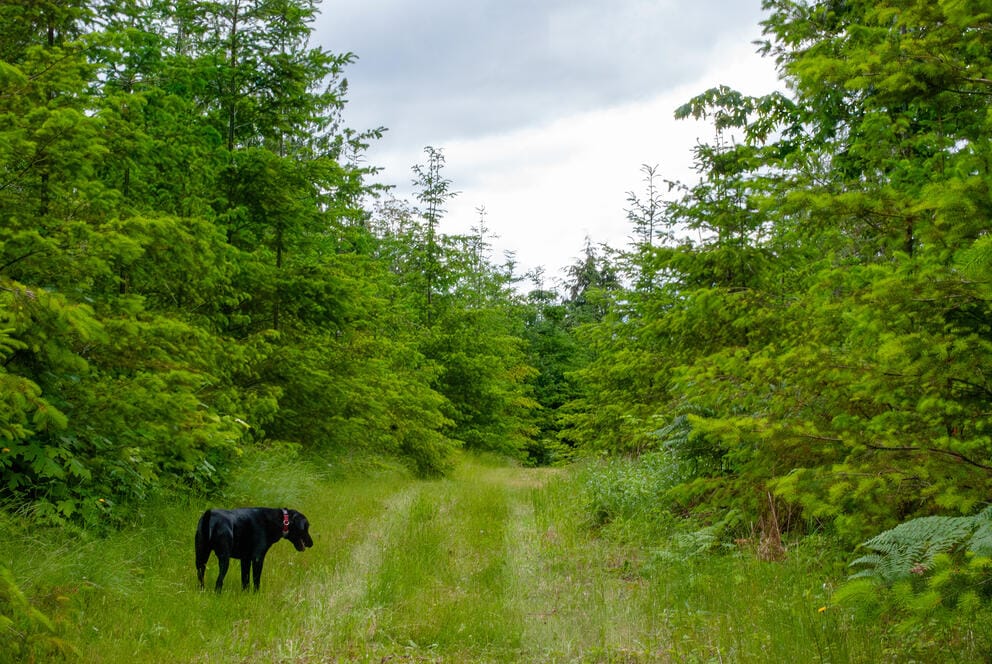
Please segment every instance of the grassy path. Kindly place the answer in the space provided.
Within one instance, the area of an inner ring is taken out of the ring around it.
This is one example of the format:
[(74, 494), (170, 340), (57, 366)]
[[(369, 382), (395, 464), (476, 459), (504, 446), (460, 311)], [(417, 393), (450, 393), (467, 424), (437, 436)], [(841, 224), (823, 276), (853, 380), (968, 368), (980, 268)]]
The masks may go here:
[[(563, 470), (507, 468), (466, 458), (452, 478), (424, 483), (395, 475), (371, 479), (331, 481), (294, 463), (247, 472), (237, 504), (289, 504), (310, 516), (316, 546), (303, 554), (279, 543), (268, 554), (260, 594), (242, 593), (232, 581), (223, 595), (196, 590), (192, 558), (192, 534), (200, 506), (163, 505), (149, 509), (135, 529), (105, 539), (71, 538), (43, 542), (17, 538), (2, 545), (0, 559), (34, 595), (37, 605), (56, 619), (84, 662), (592, 662), (879, 661), (868, 651), (863, 659), (838, 649), (836, 634), (816, 611), (817, 597), (781, 597), (776, 584), (807, 584), (808, 569), (761, 566), (702, 572), (688, 563), (650, 574), (645, 552), (592, 536), (580, 523), (576, 485)], [(208, 586), (217, 570), (213, 558), (208, 566)]]

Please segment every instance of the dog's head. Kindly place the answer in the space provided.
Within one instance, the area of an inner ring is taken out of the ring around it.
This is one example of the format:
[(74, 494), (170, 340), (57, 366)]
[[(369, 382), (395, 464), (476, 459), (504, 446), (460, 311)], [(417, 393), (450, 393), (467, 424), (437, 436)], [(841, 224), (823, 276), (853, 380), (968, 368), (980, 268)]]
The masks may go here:
[(313, 546), (313, 540), (309, 533), (309, 523), (307, 518), (300, 512), (293, 510), (288, 510), (289, 518), (289, 529), (285, 536), (294, 546), (297, 550), (301, 552), (308, 548)]

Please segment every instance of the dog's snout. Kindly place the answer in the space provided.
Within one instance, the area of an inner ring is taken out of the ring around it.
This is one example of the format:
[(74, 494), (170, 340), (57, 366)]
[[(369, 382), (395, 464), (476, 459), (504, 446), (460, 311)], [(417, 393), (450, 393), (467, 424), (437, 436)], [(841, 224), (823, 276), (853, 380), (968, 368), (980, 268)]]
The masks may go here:
[(313, 547), (313, 541), (309, 534), (304, 533), (302, 536), (292, 541), (296, 549), (301, 552), (308, 548)]

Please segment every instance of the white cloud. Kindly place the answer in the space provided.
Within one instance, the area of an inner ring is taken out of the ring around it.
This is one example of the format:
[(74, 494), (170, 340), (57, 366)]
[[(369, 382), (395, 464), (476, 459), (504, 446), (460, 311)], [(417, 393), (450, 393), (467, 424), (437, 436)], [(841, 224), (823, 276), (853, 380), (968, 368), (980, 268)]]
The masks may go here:
[(387, 143), (416, 141), (422, 145), (506, 131), (585, 111), (653, 98), (661, 91), (693, 80), (706, 68), (722, 39), (756, 32), (761, 0), (417, 0), (324, 0), (315, 39), (331, 51), (353, 51), (360, 59), (347, 71), (351, 85), (349, 122), (358, 129), (386, 125), (391, 131)]
[(661, 179), (692, 181), (692, 149), (698, 139), (709, 140), (714, 132), (707, 124), (673, 120), (674, 109), (705, 89), (724, 83), (754, 95), (777, 88), (771, 62), (759, 59), (751, 42), (760, 35), (761, 0), (373, 0), (324, 0), (316, 37), (329, 51), (354, 51), (361, 59), (347, 71), (351, 86), (344, 120), (356, 130), (384, 125), (389, 131), (367, 154), (368, 163), (385, 168), (378, 180), (397, 187), (396, 195), (411, 199), (412, 165), (425, 162), (424, 146), (443, 148), (447, 160), (444, 174), (461, 194), (448, 204), (441, 230), (462, 234), (478, 223), (477, 207), (486, 206), (488, 227), (501, 238), (493, 242), (497, 261), (507, 250), (515, 252), (520, 271), (544, 266), (551, 278), (581, 255), (586, 239), (623, 248), (632, 232), (626, 219), (627, 191), (643, 194), (641, 164), (658, 164)]
[[(625, 214), (627, 191), (643, 194), (641, 164), (659, 164), (659, 175), (664, 179), (688, 181), (693, 179), (691, 150), (698, 140), (712, 139), (712, 129), (705, 123), (673, 120), (674, 109), (705, 89), (725, 82), (748, 94), (762, 94), (777, 88), (772, 64), (758, 57), (749, 41), (734, 40), (716, 48), (710, 70), (696, 80), (645, 100), (572, 115), (539, 125), (471, 139), (455, 140), (435, 147), (443, 148), (446, 158), (445, 174), (460, 193), (448, 206), (441, 230), (451, 233), (467, 232), (478, 220), (477, 207), (486, 206), (488, 228), (501, 238), (493, 242), (497, 259), (507, 250), (514, 251), (521, 271), (544, 265), (549, 277), (555, 277), (581, 253), (587, 236), (596, 244), (605, 243), (615, 247), (625, 246), (631, 233)], [(381, 180), (398, 185), (398, 194), (409, 193), (411, 165), (424, 162), (423, 146), (397, 146), (373, 154), (373, 162), (385, 167)]]

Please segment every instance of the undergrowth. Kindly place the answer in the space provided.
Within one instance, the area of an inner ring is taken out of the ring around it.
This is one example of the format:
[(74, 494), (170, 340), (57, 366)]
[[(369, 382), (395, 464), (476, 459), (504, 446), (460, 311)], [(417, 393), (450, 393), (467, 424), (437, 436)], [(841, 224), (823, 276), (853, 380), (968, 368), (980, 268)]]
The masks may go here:
[(976, 652), (992, 653), (992, 508), (987, 508), (974, 516), (932, 516), (913, 519), (880, 534), (861, 545), (866, 552), (851, 563), (854, 572), (835, 594), (833, 600), (865, 621), (879, 621), (891, 626), (893, 632), (907, 637), (910, 652), (926, 652), (943, 644), (967, 643), (967, 649)]
[[(671, 606), (685, 607), (670, 618), (681, 629), (689, 629), (692, 643), (703, 637), (692, 625), (700, 613), (708, 634), (740, 656), (750, 648), (737, 634), (740, 625), (749, 625), (768, 640), (764, 647), (778, 649), (792, 661), (802, 651), (828, 661), (985, 661), (992, 650), (992, 507), (972, 517), (927, 517), (907, 522), (864, 543), (864, 554), (850, 562), (852, 555), (844, 546), (822, 534), (799, 537), (783, 544), (784, 556), (780, 562), (762, 562), (755, 539), (742, 531), (739, 517), (731, 513), (705, 523), (675, 514), (668, 492), (676, 481), (663, 453), (634, 458), (591, 461), (575, 478), (588, 525), (606, 539), (638, 545), (641, 553), (637, 573), (650, 580)], [(776, 633), (806, 641), (806, 647), (776, 642)]]

